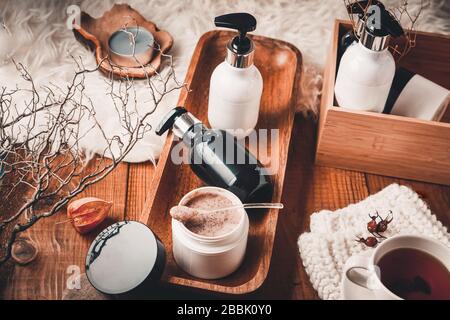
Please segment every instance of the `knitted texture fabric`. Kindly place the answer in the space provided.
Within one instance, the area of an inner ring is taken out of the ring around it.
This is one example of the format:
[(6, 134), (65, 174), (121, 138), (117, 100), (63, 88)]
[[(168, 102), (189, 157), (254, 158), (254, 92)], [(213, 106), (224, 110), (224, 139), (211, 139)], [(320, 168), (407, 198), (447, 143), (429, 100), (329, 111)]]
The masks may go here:
[(393, 219), (384, 235), (389, 238), (394, 235), (403, 234), (425, 235), (434, 238), (450, 248), (450, 235), (440, 221), (433, 215), (425, 202), (409, 187), (393, 184), (360, 202), (335, 211), (323, 210), (311, 215), (310, 232), (303, 233), (298, 240), (299, 249), (303, 264), (313, 286), (321, 299), (331, 300), (342, 299), (341, 284), (341, 273), (348, 258), (368, 250), (375, 250), (355, 241), (358, 237), (367, 237), (369, 234), (366, 228), (369, 220), (368, 214), (374, 215), (376, 211), (384, 218), (392, 209)]

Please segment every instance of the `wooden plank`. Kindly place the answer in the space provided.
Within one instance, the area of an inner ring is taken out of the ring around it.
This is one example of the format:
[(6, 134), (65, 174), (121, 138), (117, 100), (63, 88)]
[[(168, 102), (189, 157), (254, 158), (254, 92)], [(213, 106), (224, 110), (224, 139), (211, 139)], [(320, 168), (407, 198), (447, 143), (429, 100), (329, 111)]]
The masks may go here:
[[(287, 208), (279, 218), (280, 219), (271, 267), (267, 282), (267, 286), (276, 286), (276, 290), (269, 290), (275, 292), (283, 292), (287, 299), (318, 299), (317, 294), (311, 285), (302, 264), (297, 245), (298, 238), (302, 232), (309, 231), (310, 215), (323, 209), (335, 210), (365, 199), (369, 194), (363, 173), (316, 166), (314, 164), (314, 152), (316, 125), (309, 119), (303, 119), (297, 116), (288, 168), (288, 174), (286, 179), (283, 198)], [(286, 266), (291, 266), (291, 270), (287, 270)]]
[(322, 95), (320, 103), (319, 125), (318, 128), (317, 142), (316, 144), (318, 149), (321, 142), (323, 129), (327, 118), (327, 114), (329, 107), (333, 105), (334, 98), (334, 94), (329, 94), (329, 92), (325, 91), (325, 88), (329, 88), (334, 87), (335, 80), (337, 59), (333, 53), (337, 52), (338, 48), (339, 24), (342, 21), (336, 20), (334, 24), (331, 43), (329, 48), (329, 52), (325, 63), (323, 79), (322, 91)]
[(334, 107), (328, 110), (317, 155), (318, 164), (385, 175), (445, 184), (450, 184), (450, 124), (444, 123), (431, 124), (427, 121), (423, 121), (404, 117), (364, 112), (356, 112)]
[[(65, 210), (49, 218), (41, 220), (29, 230), (21, 234), (21, 237), (29, 239), (38, 247), (39, 254), (36, 260), (26, 266), (15, 265), (3, 291), (3, 299), (60, 299), (63, 291), (66, 287), (66, 281), (71, 274), (66, 273), (69, 266), (78, 266), (81, 272), (84, 273), (84, 260), (88, 247), (95, 236), (96, 232), (85, 235), (78, 234), (70, 223), (56, 224), (67, 219)], [(125, 206), (127, 186), (128, 164), (121, 164), (108, 176), (103, 180), (87, 189), (80, 197), (89, 196), (94, 196), (113, 202), (112, 213), (99, 229), (118, 220), (122, 220)], [(90, 164), (94, 165), (95, 158)]]
[[(243, 299), (250, 298), (318, 299), (303, 268), (298, 252), (297, 241), (298, 236), (309, 228), (309, 215), (314, 212), (326, 208), (334, 210), (360, 200), (394, 182), (409, 185), (423, 196), (442, 222), (449, 227), (450, 213), (450, 187), (366, 174), (367, 186), (364, 180), (364, 174), (313, 165), (314, 149), (314, 134), (316, 127), (313, 122), (298, 115), (295, 122), (282, 201), (287, 206), (279, 218), (272, 260), (268, 276), (262, 287), (252, 294), (236, 297)], [(32, 236), (39, 241), (39, 245), (46, 244), (45, 254), (41, 252), (37, 260), (27, 267), (17, 267), (3, 291), (3, 298), (28, 299), (57, 299), (61, 297), (61, 292), (67, 278), (66, 269), (69, 264), (83, 264), (85, 252), (90, 241), (78, 235), (70, 225), (59, 225), (56, 231), (54, 222), (64, 220), (64, 213), (35, 225)], [(135, 201), (135, 205), (129, 205), (124, 207), (139, 210), (142, 195), (134, 198), (132, 189), (140, 189), (138, 181), (140, 175), (145, 174), (144, 185), (147, 185), (150, 175), (149, 164), (130, 165), (130, 170), (122, 167), (115, 172), (100, 185), (95, 186), (97, 190), (89, 190), (89, 195), (104, 196), (114, 200), (109, 191), (113, 189), (111, 182), (116, 186), (121, 185), (120, 181), (125, 181), (124, 172), (129, 170), (127, 201)], [(177, 298), (181, 299), (196, 298), (221, 298), (225, 296), (173, 287), (157, 286), (148, 294), (154, 298)], [(114, 214), (119, 214), (124, 209), (115, 199)], [(57, 242), (60, 247), (51, 247), (52, 239), (51, 233), (57, 235)]]
[(150, 191), (152, 187), (152, 181), (154, 176), (155, 166), (150, 162), (146, 162), (144, 163), (137, 163), (129, 164), (127, 196), (125, 210), (125, 217), (130, 220), (135, 220), (140, 221), (145, 202), (146, 202)]

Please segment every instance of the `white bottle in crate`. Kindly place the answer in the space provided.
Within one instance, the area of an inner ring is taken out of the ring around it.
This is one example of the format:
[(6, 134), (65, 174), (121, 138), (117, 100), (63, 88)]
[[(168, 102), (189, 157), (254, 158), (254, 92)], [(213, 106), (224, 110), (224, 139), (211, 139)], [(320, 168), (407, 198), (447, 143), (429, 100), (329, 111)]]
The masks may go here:
[(339, 106), (349, 109), (356, 110), (370, 111), (382, 113), (384, 108), (392, 82), (395, 72), (395, 61), (390, 53), (386, 48), (382, 51), (373, 51), (367, 48), (360, 42), (356, 42), (348, 48), (342, 57), (336, 80), (335, 89), (335, 95)]
[(379, 1), (375, 4), (370, 6), (367, 10), (359, 12), (350, 12), (360, 14), (360, 20), (357, 34), (359, 41), (354, 43), (346, 49), (341, 59), (336, 79), (335, 88), (335, 97), (340, 107), (355, 110), (379, 112), (383, 112), (395, 72), (395, 61), (388, 49), (388, 43), (391, 36), (397, 37), (403, 34), (403, 30), (398, 22), (384, 7)]
[(244, 13), (237, 13), (216, 17), (215, 22), (216, 26), (235, 29), (239, 31), (239, 36), (234, 37), (227, 45), (227, 53), (225, 61), (218, 65), (211, 75), (208, 109), (208, 119), (212, 128), (226, 130), (240, 139), (250, 134), (257, 124), (263, 87), (263, 80), (259, 71), (253, 63), (254, 49), (253, 41), (246, 36), (247, 32), (255, 30), (256, 26), (256, 19), (251, 15)]

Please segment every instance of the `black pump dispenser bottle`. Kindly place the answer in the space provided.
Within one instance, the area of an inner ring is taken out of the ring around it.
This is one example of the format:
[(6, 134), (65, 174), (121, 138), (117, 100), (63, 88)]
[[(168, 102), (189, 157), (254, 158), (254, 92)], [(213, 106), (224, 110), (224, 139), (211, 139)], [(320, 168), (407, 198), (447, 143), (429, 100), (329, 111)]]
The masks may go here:
[(235, 137), (222, 130), (214, 130), (206, 128), (201, 122), (185, 109), (181, 107), (178, 107), (173, 109), (167, 114), (158, 127), (156, 131), (157, 135), (162, 135), (165, 131), (172, 129), (174, 134), (178, 137), (182, 139), (184, 144), (189, 148), (189, 156), (191, 169), (204, 182), (209, 185), (221, 187), (230, 191), (237, 195), (242, 201), (247, 203), (256, 202), (270, 202), (272, 198), (273, 187), (264, 168), (259, 162), (245, 147), (238, 143)]

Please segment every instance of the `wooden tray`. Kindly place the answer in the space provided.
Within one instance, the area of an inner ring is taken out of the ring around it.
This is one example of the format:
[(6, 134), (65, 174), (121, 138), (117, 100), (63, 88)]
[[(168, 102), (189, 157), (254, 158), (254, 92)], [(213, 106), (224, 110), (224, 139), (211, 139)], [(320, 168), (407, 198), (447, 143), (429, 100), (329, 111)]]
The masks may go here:
[[(325, 71), (323, 85), (316, 159), (317, 164), (327, 166), (434, 183), (450, 185), (450, 107), (440, 122), (420, 120), (413, 118), (370, 112), (348, 110), (337, 106), (334, 97), (334, 88), (339, 59), (338, 50), (338, 43), (341, 36), (353, 26), (349, 21), (336, 20), (332, 40)], [(417, 32), (416, 45), (398, 64), (445, 87), (450, 88), (450, 36), (421, 32)]]
[[(155, 172), (153, 183), (154, 189), (149, 191), (148, 199), (140, 220), (150, 226), (164, 244), (168, 257), (162, 281), (171, 284), (233, 294), (242, 294), (256, 290), (266, 278), (270, 263), (278, 215), (277, 211), (268, 211), (257, 216), (250, 214), (250, 229), (246, 256), (242, 266), (233, 274), (225, 278), (211, 281), (191, 277), (177, 266), (172, 256), (171, 227), (169, 209), (178, 203), (182, 196), (191, 190), (204, 184), (195, 176), (188, 165), (175, 165), (170, 159), (171, 149), (174, 143), (172, 134), (170, 134), (165, 145)], [(256, 46), (255, 64), (259, 69), (264, 80), (264, 86), (258, 128), (279, 129), (279, 153), (270, 157), (271, 151), (267, 153), (268, 157), (258, 159), (266, 166), (278, 161), (279, 168), (277, 174), (271, 177), (274, 184), (273, 202), (279, 202), (281, 197), (292, 127), (293, 123), (301, 73), (301, 55), (298, 49), (289, 43), (259, 36), (252, 36)], [(201, 37), (194, 52), (185, 80), (190, 86), (190, 93), (182, 93), (179, 100), (179, 105), (184, 105), (188, 110), (205, 123), (207, 123), (207, 112), (210, 76), (215, 67), (224, 60), (226, 44), (234, 34), (226, 31), (211, 31)], [(249, 150), (256, 155), (256, 150)]]

